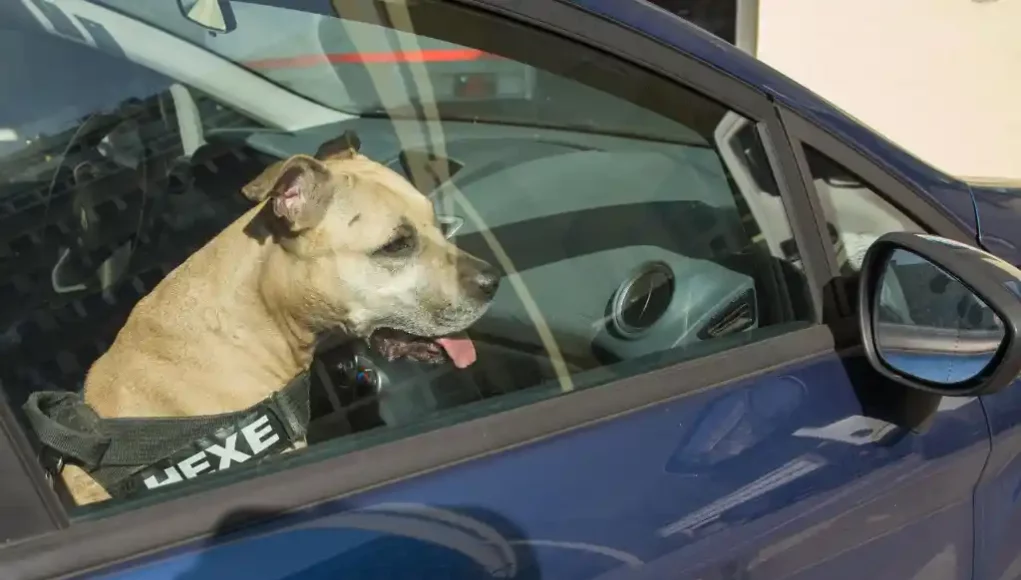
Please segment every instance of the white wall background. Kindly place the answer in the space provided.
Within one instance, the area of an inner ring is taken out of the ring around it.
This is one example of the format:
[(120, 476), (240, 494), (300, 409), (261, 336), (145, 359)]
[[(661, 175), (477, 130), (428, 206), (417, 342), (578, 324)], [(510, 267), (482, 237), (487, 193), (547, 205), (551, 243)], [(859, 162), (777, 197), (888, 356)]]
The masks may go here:
[(1021, 0), (976, 1), (970, 0), (759, 0), (758, 58), (797, 80), (924, 160), (954, 175), (1021, 178)]

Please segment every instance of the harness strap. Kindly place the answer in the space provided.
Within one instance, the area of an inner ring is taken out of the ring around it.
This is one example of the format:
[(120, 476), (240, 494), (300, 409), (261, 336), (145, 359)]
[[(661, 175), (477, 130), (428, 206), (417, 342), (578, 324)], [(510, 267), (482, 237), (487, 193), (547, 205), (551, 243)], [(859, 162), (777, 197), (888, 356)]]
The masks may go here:
[(297, 376), (284, 388), (254, 406), (238, 412), (196, 417), (102, 418), (74, 392), (37, 392), (29, 396), (23, 408), (40, 441), (49, 452), (57, 456), (58, 470), (60, 462), (80, 465), (114, 497), (124, 497), (142, 489), (152, 489), (227, 468), (255, 457), (278, 453), (304, 438), (310, 418), (309, 397), (309, 376), (307, 372)]

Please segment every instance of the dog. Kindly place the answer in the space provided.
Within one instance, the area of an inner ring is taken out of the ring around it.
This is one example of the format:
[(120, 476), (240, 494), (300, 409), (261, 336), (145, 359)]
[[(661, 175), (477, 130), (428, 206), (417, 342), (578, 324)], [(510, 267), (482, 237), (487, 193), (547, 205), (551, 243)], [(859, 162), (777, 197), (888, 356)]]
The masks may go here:
[[(350, 132), (324, 146), (313, 156), (299, 154), (272, 164), (243, 188), (243, 194), (255, 205), (172, 271), (134, 307), (108, 350), (88, 369), (84, 386), (84, 400), (102, 417), (145, 417), (192, 416), (240, 411), (259, 403), (310, 366), (317, 343), (328, 334), (348, 340), (366, 340), (389, 359), (404, 357), (426, 362), (452, 361), (460, 369), (475, 362), (474, 345), (462, 333), (485, 313), (498, 287), (500, 275), (490, 264), (457, 248), (439, 229), (431, 202), (404, 177), (360, 153), (357, 135)], [(68, 464), (60, 474), (76, 504), (82, 505), (107, 499), (111, 496), (81, 468)]]

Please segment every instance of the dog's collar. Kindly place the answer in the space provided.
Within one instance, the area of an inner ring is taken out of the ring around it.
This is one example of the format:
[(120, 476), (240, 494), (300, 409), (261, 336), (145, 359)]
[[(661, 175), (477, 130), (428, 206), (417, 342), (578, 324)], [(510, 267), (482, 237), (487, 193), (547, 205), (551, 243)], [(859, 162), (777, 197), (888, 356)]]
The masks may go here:
[(80, 465), (114, 498), (128, 497), (142, 491), (160, 488), (281, 452), (305, 438), (310, 418), (310, 374), (306, 371), (297, 376), (286, 386), (252, 407), (237, 412), (197, 417), (102, 418), (75, 393), (60, 391), (32, 393), (23, 408), (44, 449), (43, 460), (51, 475), (57, 475), (64, 464)]

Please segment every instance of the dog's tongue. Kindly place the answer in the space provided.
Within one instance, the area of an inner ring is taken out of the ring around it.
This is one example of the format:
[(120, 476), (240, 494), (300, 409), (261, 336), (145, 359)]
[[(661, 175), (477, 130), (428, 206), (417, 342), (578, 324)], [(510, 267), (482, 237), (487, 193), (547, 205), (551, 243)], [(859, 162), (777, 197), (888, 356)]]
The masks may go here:
[(465, 336), (451, 336), (436, 339), (435, 342), (442, 347), (457, 368), (466, 368), (475, 362), (477, 354), (473, 342)]

